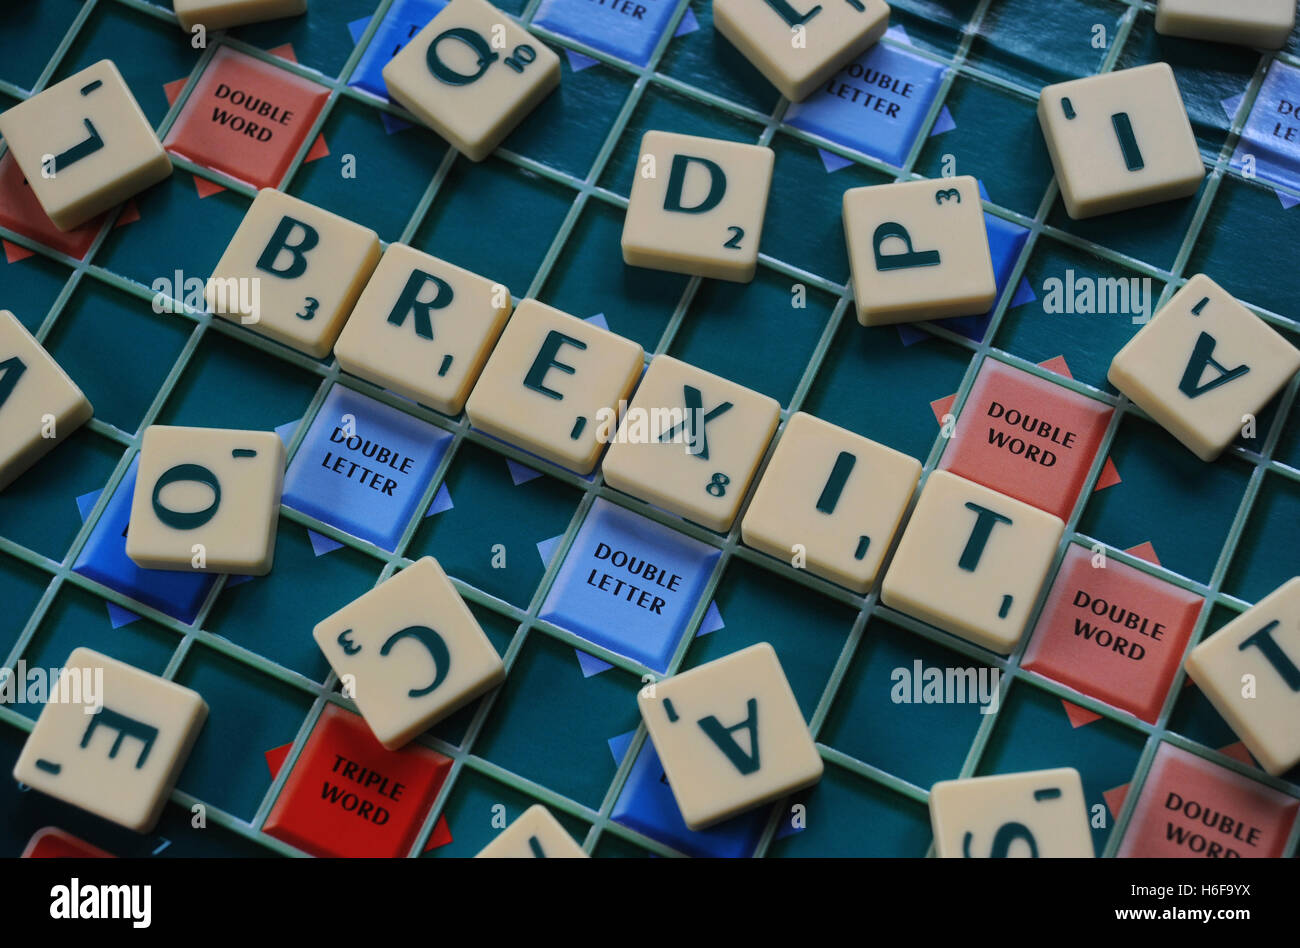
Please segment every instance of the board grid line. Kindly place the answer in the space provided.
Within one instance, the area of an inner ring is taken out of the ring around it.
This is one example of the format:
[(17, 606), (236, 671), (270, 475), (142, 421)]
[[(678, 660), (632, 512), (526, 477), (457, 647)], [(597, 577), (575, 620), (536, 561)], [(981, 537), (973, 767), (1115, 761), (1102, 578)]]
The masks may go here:
[[(417, 409), (349, 376), (346, 384), (452, 432), (453, 439), (397, 548), (391, 554), (285, 507), (281, 515), (383, 561), (379, 582), (410, 561), (403, 555), (462, 443), (470, 441), (538, 468), (584, 493), (526, 610), (456, 580), (465, 598), (519, 623), (505, 655), (509, 667), (534, 629), (603, 658), (635, 675), (650, 671), (537, 618), (566, 554), (595, 499), (611, 500), (709, 543), (722, 552), (669, 667), (678, 669), (732, 556), (859, 608), (857, 616), (813, 716), (814, 735), (826, 716), (869, 621), (875, 616), (1005, 672), (999, 709), (1020, 678), (1148, 736), (1131, 786), (1141, 787), (1158, 743), (1165, 740), (1295, 795), (1297, 790), (1166, 729), (1183, 674), (1181, 669), (1155, 727), (1018, 667), (1021, 648), (1006, 660), (989, 661), (988, 655), (885, 608), (873, 593), (861, 598), (740, 545), (737, 525), (724, 539), (606, 488), (599, 473), (590, 483), (471, 430), (466, 422)], [(768, 143), (780, 131), (906, 181), (920, 177), (912, 169), (955, 81), (964, 76), (1036, 99), (1037, 94), (965, 62), (991, 0), (979, 3), (952, 59), (907, 44), (907, 52), (944, 62), (948, 72), (901, 169), (792, 129), (783, 122), (785, 99), (766, 117), (655, 71), (689, 3), (681, 0), (647, 67), (639, 68), (537, 27), (537, 34), (637, 77), (586, 178), (582, 179), (505, 150), (499, 158), (578, 191), (526, 295), (540, 291), (591, 196), (621, 208), (627, 199), (596, 184), (648, 87), (666, 87), (763, 125), (758, 142)], [(1277, 60), (1296, 66), (1297, 57), (1284, 53), (1262, 56), (1173, 265), (1167, 272), (1045, 224), (1057, 191), (1052, 180), (1033, 219), (986, 201), (984, 209), (1032, 230), (981, 342), (975, 343), (937, 326), (924, 329), (971, 353), (954, 409), (963, 404), (986, 358), (995, 358), (1111, 405), (1115, 410), (1064, 536), (1055, 565), (1071, 543), (1097, 543), (1075, 530), (1124, 416), (1141, 414), (1125, 399), (1055, 375), (991, 344), (1040, 234), (1089, 251), (1128, 269), (1169, 278), (1161, 304), (1175, 291), (1223, 177), (1237, 176), (1228, 163), (1268, 68)], [(127, 448), (101, 495), (60, 564), (0, 536), (0, 549), (53, 575), (8, 660), (21, 656), (63, 583), (79, 586), (141, 614), (182, 636), (165, 673), (174, 676), (195, 641), (311, 694), (315, 699), (290, 752), (252, 821), (218, 812), (218, 822), (272, 849), (293, 851), (259, 830), (326, 700), (351, 706), (335, 694), (333, 674), (323, 685), (201, 628), (225, 581), (218, 580), (195, 621), (187, 626), (73, 572), (70, 568), (138, 449), (140, 436), (96, 420), (91, 429)], [(585, 846), (590, 853), (607, 831), (667, 856), (674, 851), (608, 818), (646, 734), (641, 724), (599, 809), (594, 810), (473, 754), (473, 744), (496, 698), (483, 700), (459, 748), (426, 735), (421, 741), (453, 759), (453, 769), (431, 809), (411, 855), (419, 855), (464, 766), (591, 822)], [(1106, 554), (1206, 597), (1188, 648), (1198, 641), (1215, 604), (1239, 611), (1245, 602), (1222, 592), (1222, 584), (1266, 471), (1300, 481), (1300, 471), (1271, 458), (1297, 394), (1299, 378), (1290, 384), (1259, 453), (1236, 445), (1230, 453), (1252, 466), (1250, 479), (1209, 583), (1204, 585), (1113, 550)], [(225, 44), (330, 88), (329, 97), (280, 185), (287, 189), (337, 101), (344, 96), (399, 115), (404, 113), (348, 86), (347, 80), (392, 0), (382, 0), (339, 75), (332, 79), (216, 33), (157, 130), (165, 136), (215, 50)], [(319, 387), (289, 446), (295, 452), (329, 390), (344, 378), (335, 361), (316, 363), (200, 312), (185, 310), (195, 326), (139, 428), (140, 433), (158, 415), (209, 328), (320, 375)], [(73, 270), (39, 328), (44, 340), (85, 275), (138, 297), (153, 298), (152, 292), (92, 262), (114, 222), (108, 220), (83, 260), (74, 260), (0, 227), (0, 236), (71, 266)], [(817, 288), (839, 297), (768, 451), (768, 456), (817, 377), (851, 300), (851, 289), (764, 255), (761, 263), (785, 275), (814, 277)], [(98, 5), (113, 3), (166, 20), (172, 14), (143, 0), (87, 0), (29, 94), (44, 88)], [(923, 803), (926, 791), (819, 742), (824, 759)], [(457, 156), (449, 149), (401, 236), (410, 238), (426, 215)], [(1127, 7), (1102, 68), (1114, 67), (1139, 12), (1154, 9), (1150, 3), (1121, 0)], [(683, 322), (701, 281), (690, 280), (654, 352), (666, 352)], [(996, 723), (997, 712), (982, 723), (961, 775), (973, 773)], [(1138, 793), (1133, 792), (1112, 827), (1107, 853), (1117, 848)], [(254, 190), (174, 157), (178, 167), (250, 195)], [(780, 821), (780, 808), (775, 806), (756, 855), (764, 855)], [(940, 434), (925, 462), (925, 477), (935, 468), (946, 444)], [(1296, 320), (1251, 306), (1266, 321), (1293, 329)], [(28, 719), (0, 706), (0, 719), (30, 730)], [(531, 0), (520, 19), (529, 24), (540, 0)], [(28, 92), (0, 83), (0, 90), (24, 98)], [(174, 802), (202, 802), (176, 790)], [(1299, 826), (1286, 850), (1295, 853)]]

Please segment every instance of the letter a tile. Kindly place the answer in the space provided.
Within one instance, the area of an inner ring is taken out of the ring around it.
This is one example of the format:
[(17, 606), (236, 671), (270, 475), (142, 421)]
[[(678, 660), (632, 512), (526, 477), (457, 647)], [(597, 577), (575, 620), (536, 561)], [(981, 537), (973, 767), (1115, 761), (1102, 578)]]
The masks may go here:
[(397, 750), (442, 718), (504, 680), (504, 669), (501, 659), (435, 558), (424, 557), (324, 620), (313, 631), (314, 638), (378, 740), (388, 749)]
[(137, 832), (146, 832), (154, 827), (207, 715), (208, 707), (198, 693), (82, 646), (71, 652), (60, 680), (60, 700), (47, 700), (14, 768), (14, 778), (26, 785)]
[(1300, 368), (1300, 351), (1205, 275), (1196, 275), (1114, 356), (1108, 374), (1109, 381), (1202, 460), (1213, 461), (1235, 439), (1250, 416), (1257, 416)]
[(760, 643), (641, 689), (638, 705), (686, 825), (693, 830), (703, 829), (738, 813), (769, 802), (818, 782), (824, 766), (772, 645)]

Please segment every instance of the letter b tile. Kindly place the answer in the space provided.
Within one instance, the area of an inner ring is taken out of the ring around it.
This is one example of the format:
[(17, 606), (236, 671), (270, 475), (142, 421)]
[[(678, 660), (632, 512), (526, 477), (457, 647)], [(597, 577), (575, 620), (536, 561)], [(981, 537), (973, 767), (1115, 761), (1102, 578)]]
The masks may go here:
[(693, 830), (704, 829), (724, 819), (816, 783), (823, 773), (823, 764), (772, 645), (760, 643), (642, 689), (638, 696), (639, 707), (686, 825)]

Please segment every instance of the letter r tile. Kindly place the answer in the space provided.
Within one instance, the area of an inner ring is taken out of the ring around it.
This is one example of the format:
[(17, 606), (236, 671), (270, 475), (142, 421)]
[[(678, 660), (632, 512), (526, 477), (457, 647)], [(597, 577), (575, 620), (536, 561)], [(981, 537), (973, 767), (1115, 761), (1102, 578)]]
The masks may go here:
[(14, 778), (30, 787), (140, 833), (153, 829), (207, 716), (208, 708), (198, 693), (82, 646), (73, 651), (63, 666), (60, 697), (76, 700), (47, 700), (14, 768)]
[(774, 650), (769, 643), (760, 643), (641, 689), (637, 702), (686, 825), (693, 830), (701, 830), (734, 815), (772, 801), (813, 784), (821, 778), (824, 766)]

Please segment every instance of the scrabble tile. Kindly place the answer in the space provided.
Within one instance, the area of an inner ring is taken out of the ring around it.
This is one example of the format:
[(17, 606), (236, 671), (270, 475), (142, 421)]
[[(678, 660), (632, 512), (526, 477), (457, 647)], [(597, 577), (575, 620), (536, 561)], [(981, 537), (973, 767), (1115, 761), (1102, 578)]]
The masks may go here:
[(742, 539), (748, 545), (787, 562), (806, 561), (807, 570), (862, 594), (873, 585), (919, 480), (922, 465), (913, 458), (802, 412), (791, 416), (757, 488), (742, 523)]
[(927, 480), (881, 587), (884, 604), (999, 654), (1009, 654), (1019, 641), (1051, 566), (1065, 525), (1059, 518), (945, 471), (934, 471)]
[(774, 399), (665, 355), (658, 355), (652, 361), (621, 424), (603, 467), (607, 484), (718, 532), (729, 531), (778, 423), (780, 407)]
[(0, 309), (0, 492), (68, 435), (91, 417), (93, 409), (83, 393), (11, 312)]
[(163, 142), (169, 152), (257, 187), (274, 187), (281, 182), (329, 96), (328, 88), (223, 45), (215, 52)]
[(73, 567), (75, 571), (106, 586), (188, 624), (193, 622), (217, 578), (214, 574), (189, 571), (143, 569), (127, 556), (126, 547), (130, 515), (137, 479), (139, 460), (138, 454), (132, 461), (96, 523)]
[(766, 147), (660, 131), (648, 131), (642, 140), (622, 233), (623, 260), (629, 265), (739, 282), (750, 282), (754, 277), (774, 164), (774, 152)]
[(80, 260), (84, 260), (105, 222), (102, 214), (67, 232), (58, 229), (42, 208), (30, 184), (17, 164), (11, 152), (7, 151), (0, 158), (0, 225), (45, 246)]
[(1202, 460), (1213, 461), (1239, 435), (1247, 415), (1257, 415), (1300, 369), (1300, 351), (1204, 274), (1195, 276), (1113, 357), (1107, 379)]
[(1037, 112), (1067, 213), (1076, 220), (1194, 195), (1204, 175), (1203, 164), (1172, 69), (1165, 63), (1156, 63), (1051, 85), (1041, 91)]
[(713, 11), (715, 29), (739, 49), (787, 99), (796, 102), (804, 100), (843, 67), (873, 45), (884, 35), (889, 23), (890, 7), (882, 0), (836, 0), (824, 3), (758, 0), (715, 0)]
[(597, 499), (578, 533), (542, 607), (541, 618), (663, 674), (677, 648), (721, 553), (718, 549), (603, 499)]
[(339, 679), (353, 678), (345, 692), (353, 698), (376, 738), (389, 750), (398, 749), (456, 709), (505, 680), (501, 659), (437, 561), (427, 555), (316, 625), (312, 634)]
[(577, 844), (545, 806), (536, 803), (528, 809), (477, 854), (477, 858), (587, 858), (587, 853)]
[(1225, 43), (1232, 43), (1265, 49), (1281, 49), (1294, 28), (1296, 19), (1296, 0), (1252, 0), (1248, 3), (1226, 4), (1219, 0), (1158, 0), (1155, 21), (1156, 30), (1159, 34)]
[(58, 827), (48, 826), (34, 832), (20, 858), (115, 858), (112, 854), (101, 849)]
[(1187, 657), (1186, 668), (1191, 677), (1267, 772), (1278, 776), (1300, 763), (1300, 729), (1295, 725), (1300, 716), (1300, 577), (1295, 577), (1198, 645)]
[(868, 326), (981, 314), (993, 307), (997, 290), (978, 185), (974, 177), (966, 176), (854, 188), (844, 193), (843, 217), (859, 323)]
[(198, 693), (81, 646), (73, 651), (65, 663), (57, 702), (50, 694), (14, 768), (14, 778), (26, 785), (140, 833), (153, 829), (207, 715), (208, 707)]
[(335, 346), (335, 354), (344, 370), (449, 415), (459, 414), (511, 312), (511, 296), (505, 286), (402, 244), (390, 244), (357, 302)]
[(560, 82), (561, 69), (558, 55), (505, 14), (483, 0), (453, 0), (381, 70), (391, 97), (473, 161), (482, 161)]
[(173, 7), (181, 27), (187, 31), (192, 31), (196, 25), (202, 25), (206, 31), (220, 30), (242, 25), (304, 14), (307, 10), (307, 0), (174, 0)]
[(48, 217), (62, 231), (68, 231), (171, 175), (172, 164), (113, 62), (105, 58), (0, 114), (0, 133)]
[(414, 845), (428, 813), (451, 768), (451, 759), (416, 743), (396, 752), (381, 747), (361, 717), (333, 704), (326, 704), (267, 819), (264, 831), (314, 856), (341, 858), (395, 858), (407, 855)]
[(1160, 743), (1116, 855), (1125, 858), (1281, 858), (1300, 805), (1300, 801), (1168, 743)]
[(261, 189), (219, 261), (205, 288), (205, 299), (210, 310), (291, 348), (320, 359), (329, 353), (347, 317), (380, 258), (380, 244), (376, 232), (274, 189)]
[(391, 552), (395, 550), (403, 533), (414, 516), (453, 438), (450, 432), (339, 384), (331, 389), (303, 439), (286, 473), (282, 503)]
[(144, 431), (125, 553), (142, 568), (261, 575), (271, 571), (285, 460), (284, 445), (275, 433), (153, 425)]
[(941, 858), (1091, 858), (1095, 855), (1080, 775), (1072, 767), (1049, 770), (944, 781), (934, 784), (930, 794), (930, 809), (936, 855)]
[(693, 830), (706, 828), (738, 813), (785, 796), (819, 781), (824, 766), (771, 644), (762, 642), (641, 689), (637, 702), (686, 825)]
[(986, 359), (966, 400), (938, 466), (1065, 519), (1069, 517), (1083, 489), (1114, 411), (1109, 405), (994, 359)]
[(1155, 724), (1159, 716), (1203, 604), (1203, 598), (1117, 560), (1106, 558), (1104, 568), (1098, 568), (1093, 552), (1087, 547), (1070, 545), (1028, 644), (1022, 666)]
[(473, 426), (583, 475), (593, 470), (613, 426), (620, 402), (626, 400), (643, 367), (644, 352), (638, 344), (531, 299), (521, 301), (502, 334), (466, 404), (466, 412)]

